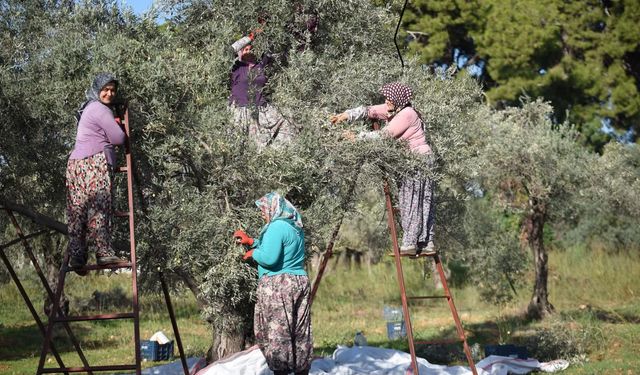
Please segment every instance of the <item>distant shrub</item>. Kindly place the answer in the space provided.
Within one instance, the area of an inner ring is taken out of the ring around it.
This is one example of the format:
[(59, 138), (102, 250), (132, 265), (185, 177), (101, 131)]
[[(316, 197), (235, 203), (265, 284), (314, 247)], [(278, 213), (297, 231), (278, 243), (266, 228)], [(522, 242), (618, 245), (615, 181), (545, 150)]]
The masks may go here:
[(541, 361), (548, 361), (556, 359), (560, 359), (584, 361), (588, 352), (594, 347), (603, 342), (603, 336), (599, 325), (595, 323), (583, 323), (560, 321), (556, 321), (547, 326), (536, 329), (534, 334), (527, 337), (523, 343), (530, 350), (530, 356)]

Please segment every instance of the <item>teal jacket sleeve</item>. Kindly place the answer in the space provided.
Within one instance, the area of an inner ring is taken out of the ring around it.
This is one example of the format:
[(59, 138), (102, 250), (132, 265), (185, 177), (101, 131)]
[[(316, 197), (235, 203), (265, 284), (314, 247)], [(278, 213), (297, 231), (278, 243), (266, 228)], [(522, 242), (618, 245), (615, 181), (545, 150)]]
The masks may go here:
[(279, 228), (279, 223), (273, 222), (267, 229), (261, 239), (256, 246), (253, 254), (253, 258), (257, 263), (266, 268), (271, 268), (283, 262), (284, 254), (284, 249), (283, 232)]

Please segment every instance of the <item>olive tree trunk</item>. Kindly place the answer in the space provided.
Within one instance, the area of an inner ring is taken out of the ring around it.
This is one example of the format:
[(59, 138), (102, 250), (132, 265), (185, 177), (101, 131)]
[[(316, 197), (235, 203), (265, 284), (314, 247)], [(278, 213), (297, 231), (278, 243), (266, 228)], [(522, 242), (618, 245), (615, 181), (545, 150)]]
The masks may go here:
[(530, 213), (525, 219), (523, 225), (523, 230), (526, 235), (527, 246), (531, 249), (534, 260), (535, 280), (532, 296), (527, 309), (527, 316), (532, 319), (541, 319), (553, 313), (554, 309), (548, 298), (548, 255), (544, 246), (543, 235), (543, 231), (546, 218), (546, 205), (535, 199), (531, 199), (531, 206)]

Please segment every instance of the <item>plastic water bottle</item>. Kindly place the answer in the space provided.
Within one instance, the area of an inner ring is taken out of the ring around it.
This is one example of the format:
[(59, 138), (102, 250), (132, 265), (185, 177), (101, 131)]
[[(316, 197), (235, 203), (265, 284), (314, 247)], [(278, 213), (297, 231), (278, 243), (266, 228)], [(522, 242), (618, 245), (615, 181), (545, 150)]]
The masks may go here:
[(354, 339), (354, 345), (357, 346), (367, 346), (367, 340), (362, 331), (358, 331), (355, 336)]

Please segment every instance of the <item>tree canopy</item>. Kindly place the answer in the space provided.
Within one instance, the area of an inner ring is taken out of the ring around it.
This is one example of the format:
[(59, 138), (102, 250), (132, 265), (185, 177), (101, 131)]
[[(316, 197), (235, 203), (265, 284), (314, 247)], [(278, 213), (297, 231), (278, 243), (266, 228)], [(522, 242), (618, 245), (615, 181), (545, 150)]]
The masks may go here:
[[(437, 158), (437, 168), (428, 172), (438, 181), (437, 246), (455, 258), (471, 261), (487, 247), (497, 245), (488, 265), (499, 269), (496, 275), (520, 276), (516, 263), (509, 256), (516, 234), (501, 225), (482, 227), (489, 218), (470, 211), (470, 186), (476, 184), (492, 202), (506, 203), (525, 218), (533, 206), (526, 202), (528, 198), (543, 202), (560, 221), (567, 220), (564, 201), (577, 196), (570, 187), (583, 183), (586, 198), (615, 191), (599, 209), (606, 210), (638, 195), (637, 152), (620, 147), (606, 147), (602, 156), (589, 155), (577, 149), (572, 128), (552, 121), (552, 106), (536, 100), (520, 108), (492, 109), (483, 104), (482, 88), (470, 77), (425, 68), (421, 61), (408, 61), (404, 69), (399, 63), (391, 35), (398, 15), (390, 8), (376, 6), (368, 0), (276, 1), (231, 3), (217, 0), (160, 1), (160, 9), (168, 16), (158, 25), (153, 13), (142, 19), (106, 0), (41, 2), (36, 0), (0, 1), (0, 116), (0, 183), (2, 198), (27, 205), (64, 222), (64, 170), (75, 136), (74, 114), (96, 72), (113, 71), (121, 82), (120, 96), (129, 102), (135, 163), (138, 253), (143, 278), (152, 289), (157, 270), (188, 287), (198, 299), (204, 317), (212, 323), (217, 343), (214, 357), (242, 348), (243, 340), (251, 330), (251, 315), (256, 269), (241, 260), (242, 250), (234, 244), (230, 234), (239, 227), (256, 236), (262, 224), (253, 202), (268, 191), (278, 190), (302, 211), (309, 251), (322, 251), (340, 217), (361, 208), (359, 197), (381, 185), (381, 181), (410, 173), (418, 162), (401, 143), (387, 139), (353, 142), (341, 137), (342, 129), (328, 124), (329, 115), (352, 107), (382, 102), (377, 92), (382, 83), (400, 80), (414, 88), (414, 106), (420, 111)], [(234, 128), (232, 113), (227, 109), (229, 73), (234, 57), (228, 46), (236, 39), (259, 26), (264, 29), (255, 42), (255, 50), (275, 55), (267, 87), (273, 104), (300, 132), (289, 145), (259, 150), (246, 135)], [(127, 231), (122, 227), (115, 245), (122, 250)], [(626, 217), (630, 223), (637, 211), (631, 204)], [(488, 228), (495, 228), (495, 237), (482, 236)], [(366, 129), (370, 125), (357, 122), (351, 129)], [(309, 30), (308, 20), (317, 20), (317, 29)], [(612, 174), (610, 167), (620, 168), (620, 175)], [(451, 7), (454, 19), (459, 12)]]

